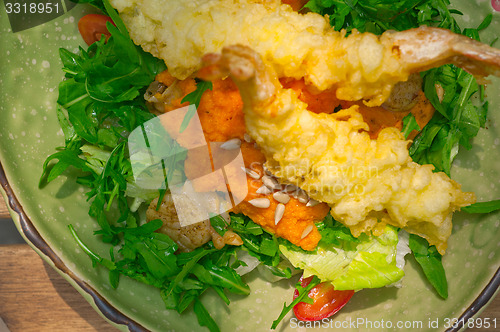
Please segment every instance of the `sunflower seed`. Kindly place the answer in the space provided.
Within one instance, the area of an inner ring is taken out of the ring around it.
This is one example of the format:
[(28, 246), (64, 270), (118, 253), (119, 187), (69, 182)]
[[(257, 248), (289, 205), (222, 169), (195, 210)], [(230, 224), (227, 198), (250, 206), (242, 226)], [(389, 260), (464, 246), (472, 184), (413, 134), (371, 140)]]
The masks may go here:
[(287, 194), (282, 192), (276, 192), (273, 194), (273, 198), (277, 201), (281, 203), (286, 204), (289, 202), (290, 198), (291, 197)]
[(301, 240), (308, 236), (311, 232), (313, 229), (313, 225), (308, 225), (304, 230), (301, 236)]
[(275, 221), (275, 225), (277, 225), (280, 221), (282, 218), (285, 211), (285, 205), (281, 203), (279, 203), (276, 208), (274, 217)]
[(252, 138), (246, 133), (244, 135), (244, 140), (249, 143), (252, 142)]
[(241, 140), (237, 138), (233, 138), (235, 139), (231, 139), (223, 143), (220, 147), (221, 149), (228, 150), (233, 150), (238, 149), (241, 145)]
[(261, 208), (268, 208), (270, 205), (270, 200), (266, 198), (257, 198), (249, 201), (250, 204), (256, 207)]
[(284, 191), (289, 192), (296, 192), (298, 189), (298, 187), (292, 184), (287, 184), (285, 187)]
[(300, 189), (295, 193), (297, 194), (293, 195), (291, 195), (295, 198), (301, 203), (306, 204), (309, 200), (309, 198), (307, 194), (304, 190)]
[(311, 198), (307, 203), (306, 205), (307, 207), (311, 207), (315, 206), (320, 203), (320, 202), (316, 200)]
[(261, 194), (267, 195), (271, 193), (273, 191), (264, 185), (262, 186), (256, 190), (256, 193)]
[(268, 170), (266, 166), (264, 164), (263, 168), (266, 175), (272, 176), (272, 173)]
[(267, 175), (262, 177), (262, 180), (265, 186), (269, 187), (271, 189), (279, 189), (280, 187), (279, 183), (277, 181), (274, 177), (268, 176)]
[(254, 179), (260, 179), (261, 175), (257, 172), (253, 170), (252, 170), (244, 167), (240, 168), (247, 173), (246, 174), (253, 178)]

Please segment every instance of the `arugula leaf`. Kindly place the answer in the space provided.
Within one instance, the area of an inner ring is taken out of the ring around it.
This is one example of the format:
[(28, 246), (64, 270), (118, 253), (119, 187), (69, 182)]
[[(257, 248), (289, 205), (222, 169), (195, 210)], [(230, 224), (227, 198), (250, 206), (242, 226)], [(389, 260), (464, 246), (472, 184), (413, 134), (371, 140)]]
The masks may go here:
[(197, 317), (200, 326), (204, 326), (208, 328), (210, 332), (219, 332), (220, 330), (218, 326), (199, 299), (196, 298), (194, 301), (194, 311)]
[(209, 89), (212, 90), (213, 88), (212, 82), (208, 81), (204, 81), (200, 79), (196, 79), (196, 90), (188, 94), (182, 99), (181, 103), (188, 102), (190, 103), (190, 106), (195, 106), (189, 108), (181, 124), (180, 129), (181, 133), (186, 129), (190, 121), (194, 115), (201, 101), (201, 98), (204, 92)]
[[(120, 32), (125, 38), (126, 39), (131, 41), (128, 31), (124, 23), (119, 16), (118, 12), (113, 8), (109, 2), (109, 0), (101, 0), (104, 6), (107, 13), (111, 18), (113, 22), (119, 30)], [(100, 0), (90, 0), (97, 3)], [(109, 32), (109, 25), (112, 25), (107, 23), (108, 30)], [(116, 54), (119, 55), (120, 53)]]
[(230, 228), (242, 238), (243, 246), (251, 256), (258, 258), (264, 265), (276, 267), (281, 260), (280, 255), (278, 239), (272, 234), (266, 231), (260, 226), (256, 224), (247, 216), (240, 214), (235, 215), (231, 213), (231, 219)]
[[(440, 68), (432, 69), (424, 74), (424, 91), (437, 111), (431, 120), (416, 138), (410, 148), (410, 156), (417, 162), (421, 164), (433, 164), (437, 171), (442, 171), (449, 175), (452, 163), (459, 150), (460, 145), (468, 149), (472, 148), (469, 140), (477, 135), (480, 128), (485, 126), (487, 104), (482, 100), (479, 105), (475, 105), (471, 99), (480, 89), (473, 76), (458, 68), (451, 65), (446, 65)], [(444, 88), (443, 100), (439, 101), (436, 91), (436, 84)]]
[(103, 258), (88, 248), (81, 240), (77, 234), (73, 226), (74, 225), (69, 224), (68, 227), (73, 237), (82, 250), (91, 258), (94, 266), (98, 263), (106, 267), (110, 270), (115, 270), (116, 268), (115, 264), (111, 261)]
[[(242, 281), (240, 276), (235, 271), (235, 270), (228, 266), (229, 261), (225, 260), (217, 264), (213, 257), (207, 257), (206, 259), (192, 267), (191, 271), (199, 280), (205, 284), (213, 286), (219, 286), (236, 294), (245, 295), (249, 295), (249, 286)], [(214, 253), (216, 256), (218, 253)]]
[(295, 286), (299, 294), (288, 306), (284, 303), (283, 308), (278, 318), (275, 320), (273, 322), (271, 329), (276, 329), (276, 328), (290, 310), (292, 310), (295, 305), (301, 302), (312, 304), (314, 300), (308, 296), (310, 290), (316, 286), (321, 282), (319, 278), (313, 275), (313, 279), (310, 282), (306, 287), (302, 287), (301, 282), (297, 282)]
[(333, 219), (332, 215), (328, 214), (324, 219), (324, 220), (316, 224), (318, 230), (321, 235), (320, 245), (325, 245), (331, 244), (335, 246), (341, 246), (342, 243), (350, 242), (355, 244), (360, 242), (360, 239), (353, 236), (348, 228), (341, 223)]
[(87, 3), (99, 9), (105, 14), (107, 14), (107, 12), (104, 5), (102, 0), (70, 0), (73, 2), (82, 4)]
[(349, 33), (353, 29), (357, 29), (361, 32), (370, 32), (378, 34), (390, 29), (398, 30), (400, 31), (415, 27), (421, 24), (425, 24), (429, 25), (435, 21), (437, 16), (441, 13), (448, 14), (449, 12), (445, 5), (450, 3), (446, 0), (442, 1), (402, 0), (397, 1), (393, 0), (366, 0), (362, 1), (354, 0), (309, 0), (305, 7), (322, 15), (329, 15), (330, 23), (337, 31), (344, 29)]
[(485, 214), (500, 210), (500, 200), (491, 200), (493, 201), (482, 202), (478, 202), (462, 208), (460, 209), (468, 213), (485, 213)]
[(206, 90), (212, 90), (213, 86), (211, 81), (204, 81), (200, 79), (196, 79), (196, 90), (188, 94), (182, 99), (181, 103), (187, 102), (198, 107), (201, 101), (201, 98), (203, 94)]
[(184, 265), (182, 269), (176, 276), (174, 279), (170, 284), (166, 292), (166, 296), (170, 296), (171, 295), (173, 290), (181, 281), (185, 279), (187, 275), (191, 272), (200, 259), (209, 254), (213, 253), (216, 250), (200, 250), (198, 254), (189, 260)]
[(402, 131), (405, 138), (406, 139), (407, 139), (413, 130), (420, 131), (421, 129), (412, 113), (409, 113), (408, 115), (403, 118), (403, 126)]
[(217, 233), (221, 236), (223, 236), (227, 230), (227, 226), (228, 226), (226, 221), (221, 215), (217, 215), (215, 216), (210, 218), (210, 221), (211, 225)]
[(441, 297), (445, 299), (448, 297), (448, 286), (444, 269), (441, 261), (442, 257), (434, 246), (430, 246), (426, 240), (414, 234), (410, 234), (409, 241), (409, 246), (413, 253), (416, 260), (421, 267), (427, 279)]
[[(67, 168), (71, 166), (81, 170), (85, 172), (92, 172), (92, 168), (85, 162), (85, 160), (79, 157), (79, 150), (71, 149), (67, 149), (55, 153), (48, 157), (45, 161), (43, 165), (43, 173), (40, 182), (40, 186), (44, 185), (43, 184), (43, 178), (48, 182), (53, 180), (62, 174)], [(49, 163), (56, 158), (58, 161), (53, 167), (49, 169)]]
[[(59, 51), (67, 78), (59, 85), (58, 111), (57, 116), (65, 135), (65, 147), (47, 158), (44, 164), (40, 185), (53, 180), (69, 167), (75, 167), (87, 173), (76, 181), (90, 187), (88, 197), (91, 202), (89, 214), (96, 218), (102, 229), (103, 241), (115, 243), (120, 241), (110, 229), (110, 223), (137, 220), (131, 214), (125, 194), (128, 181), (132, 176), (126, 143), (128, 133), (136, 127), (153, 117), (148, 111), (142, 98), (143, 91), (160, 71), (165, 69), (163, 62), (144, 52), (131, 41), (123, 23), (116, 12), (106, 3), (108, 11), (119, 28), (109, 26), (111, 36), (107, 43), (103, 40), (94, 43), (86, 50), (81, 49), (78, 55), (63, 49)], [(84, 155), (81, 150), (85, 144), (93, 145), (108, 153), (107, 159), (98, 160), (91, 155)], [(109, 220), (110, 216), (105, 214), (115, 206), (120, 213), (114, 221)], [(54, 160), (58, 160), (54, 165), (50, 162)]]
[[(460, 145), (468, 149), (472, 147), (470, 140), (477, 135), (479, 129), (485, 127), (488, 104), (484, 99), (484, 88), (478, 85), (474, 77), (463, 70), (452, 65), (447, 65), (432, 69), (423, 74), (425, 94), (437, 111), (431, 120), (417, 137), (410, 148), (410, 156), (417, 162), (421, 164), (432, 164), (436, 167), (436, 171), (442, 171), (450, 175), (451, 164), (458, 153)], [(477, 29), (466, 29), (462, 32), (451, 15), (439, 12), (447, 18), (441, 23), (439, 27), (447, 28), (457, 33), (462, 33), (472, 38), (479, 40), (478, 31), (487, 27), (491, 21), (491, 17), (486, 17)], [(438, 96), (436, 87), (442, 89), (442, 101)], [(479, 95), (478, 101), (474, 102), (474, 95)]]

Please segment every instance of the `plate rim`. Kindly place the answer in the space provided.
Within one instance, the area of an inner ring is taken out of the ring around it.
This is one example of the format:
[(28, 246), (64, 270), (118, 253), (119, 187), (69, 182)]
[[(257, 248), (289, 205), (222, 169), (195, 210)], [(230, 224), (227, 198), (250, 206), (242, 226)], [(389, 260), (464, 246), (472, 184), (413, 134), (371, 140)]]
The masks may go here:
[(50, 247), (40, 234), (24, 210), (7, 178), (4, 168), (0, 159), (0, 187), (6, 195), (8, 199), (6, 202), (11, 214), (15, 212), (19, 218), (11, 218), (21, 232), (28, 245), (45, 261), (53, 268), (67, 281), (80, 292), (83, 291), (88, 294), (94, 303), (91, 303), (89, 299), (81, 294), (83, 298), (87, 300), (94, 310), (98, 311), (109, 323), (128, 327), (129, 331), (135, 332), (150, 331), (141, 324), (123, 313), (106, 300), (100, 293), (70, 270), (63, 261)]

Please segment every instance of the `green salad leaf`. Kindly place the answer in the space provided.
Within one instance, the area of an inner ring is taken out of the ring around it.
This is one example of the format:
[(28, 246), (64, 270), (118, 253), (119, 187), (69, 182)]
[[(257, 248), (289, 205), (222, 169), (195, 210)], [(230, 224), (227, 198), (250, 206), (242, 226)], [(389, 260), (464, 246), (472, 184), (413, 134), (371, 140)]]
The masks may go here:
[[(314, 275), (319, 277), (321, 281), (331, 281), (336, 290), (357, 290), (365, 288), (376, 288), (385, 286), (398, 281), (404, 276), (404, 272), (396, 266), (395, 258), (398, 239), (397, 230), (391, 226), (387, 226), (385, 232), (377, 237), (363, 234), (354, 241), (337, 239), (334, 243), (321, 242), (315, 251), (309, 252), (302, 250), (296, 250), (292, 247), (284, 244), (280, 245), (281, 253), (296, 267), (304, 270), (304, 277)], [(342, 226), (336, 224), (334, 230), (338, 231)]]
[(410, 234), (409, 242), (409, 246), (413, 253), (416, 260), (422, 268), (425, 275), (428, 280), (440, 296), (445, 299), (448, 297), (448, 286), (445, 271), (442, 264), (442, 257), (434, 246), (430, 246), (426, 240), (414, 234)]
[(460, 209), (468, 213), (489, 213), (500, 210), (500, 200), (492, 200), (494, 201), (478, 202), (462, 208)]
[(331, 245), (338, 246), (342, 245), (346, 246), (351, 242), (351, 247), (357, 245), (361, 240), (353, 236), (348, 228), (339, 222), (333, 219), (333, 215), (329, 214), (322, 221), (315, 224), (321, 236), (320, 245)]
[(332, 282), (337, 290), (357, 290), (365, 288), (379, 288), (389, 285), (398, 281), (404, 276), (404, 272), (395, 265), (395, 261), (391, 262), (387, 262), (387, 255), (375, 251), (373, 252), (359, 252), (353, 259), (349, 265), (346, 273), (338, 277)]
[(330, 23), (337, 31), (344, 29), (348, 32), (355, 28), (361, 32), (370, 32), (378, 34), (391, 29), (401, 31), (416, 27), (420, 25), (433, 25), (440, 24), (447, 25), (451, 24), (456, 25), (455, 21), (450, 14), (461, 14), (460, 12), (447, 9), (450, 0), (362, 0), (309, 0), (305, 6), (309, 10), (325, 15), (329, 15)]
[(105, 14), (107, 15), (108, 14), (102, 0), (70, 0), (73, 2), (83, 4), (88, 3), (88, 4), (93, 6), (100, 10)]
[(200, 326), (204, 326), (208, 328), (210, 332), (216, 332), (220, 331), (220, 330), (217, 324), (213, 319), (205, 307), (201, 302), (199, 299), (195, 299), (194, 304), (194, 311), (197, 317)]
[(412, 113), (409, 113), (408, 115), (403, 118), (403, 126), (402, 131), (405, 138), (406, 139), (408, 139), (409, 135), (411, 134), (413, 130), (420, 131), (421, 129), (416, 120), (416, 119)]
[(290, 243), (283, 239), (279, 239), (273, 234), (266, 231), (260, 226), (255, 223), (248, 217), (242, 214), (231, 214), (231, 219), (230, 228), (242, 238), (244, 249), (252, 256), (258, 259), (263, 265), (267, 266), (268, 270), (274, 275), (280, 277), (287, 278), (291, 278), (291, 272), (289, 268), (283, 266), (279, 264), (282, 261), (280, 248), (280, 244), (285, 242)]
[(206, 90), (212, 90), (213, 86), (212, 87), (212, 82), (208, 81), (204, 81), (196, 78), (196, 90), (188, 94), (182, 99), (181, 103), (188, 102), (190, 103), (190, 107), (183, 120), (180, 127), (180, 132), (183, 132), (187, 127), (190, 121), (196, 112), (199, 105), (201, 101), (202, 96)]
[[(58, 119), (65, 134), (65, 146), (58, 152), (48, 157), (44, 164), (41, 185), (51, 181), (70, 167), (75, 167), (86, 173), (76, 181), (91, 188), (87, 196), (91, 202), (89, 212), (91, 216), (96, 218), (102, 230), (101, 234), (105, 242), (117, 243), (119, 241), (109, 224), (137, 220), (130, 210), (126, 196), (127, 182), (132, 176), (127, 147), (127, 136), (130, 131), (154, 117), (145, 106), (142, 96), (146, 88), (158, 73), (165, 69), (164, 63), (133, 44), (123, 23), (112, 7), (105, 3), (117, 26), (108, 25), (111, 36), (107, 42), (103, 39), (94, 43), (86, 50), (80, 48), (78, 55), (61, 48), (60, 53), (65, 79), (59, 84)], [(105, 153), (105, 158), (100, 160), (82, 152), (83, 146), (93, 146)], [(113, 207), (117, 207), (119, 214), (111, 223), (108, 213)]]

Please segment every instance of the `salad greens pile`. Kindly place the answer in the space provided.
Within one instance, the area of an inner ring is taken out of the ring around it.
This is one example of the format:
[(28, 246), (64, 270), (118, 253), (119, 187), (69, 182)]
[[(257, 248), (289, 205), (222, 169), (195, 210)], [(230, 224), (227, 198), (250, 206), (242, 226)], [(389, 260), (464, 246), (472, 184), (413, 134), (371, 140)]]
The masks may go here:
[[(45, 160), (40, 186), (50, 182), (72, 166), (81, 172), (76, 182), (88, 188), (89, 215), (96, 219), (101, 229), (95, 234), (111, 246), (108, 259), (96, 253), (82, 241), (71, 225), (70, 231), (76, 242), (90, 257), (94, 265), (101, 265), (109, 270), (109, 282), (115, 289), (123, 275), (158, 288), (167, 308), (182, 313), (192, 307), (201, 326), (205, 326), (211, 331), (219, 331), (218, 326), (200, 300), (202, 294), (210, 288), (228, 305), (230, 301), (227, 292), (248, 296), (250, 289), (238, 272), (252, 260), (257, 261), (267, 274), (277, 279), (288, 279), (298, 272), (293, 266), (303, 267), (305, 275), (316, 276), (305, 288), (297, 282), (299, 296), (284, 308), (271, 328), (276, 328), (285, 315), (299, 302), (311, 302), (307, 292), (323, 280), (332, 280), (336, 289), (357, 289), (385, 286), (396, 282), (405, 274), (395, 263), (398, 230), (390, 226), (381, 237), (363, 235), (356, 239), (345, 226), (328, 216), (318, 226), (322, 239), (316, 251), (308, 252), (268, 232), (244, 215), (230, 214), (231, 223), (219, 216), (211, 218), (211, 225), (221, 236), (229, 229), (241, 236), (244, 245), (238, 247), (227, 245), (218, 251), (211, 242), (188, 253), (176, 253), (178, 245), (165, 234), (155, 232), (163, 225), (159, 219), (144, 224), (141, 205), (166, 192), (166, 188), (153, 193), (135, 190), (129, 152), (127, 148), (128, 134), (154, 117), (148, 110), (143, 97), (148, 86), (165, 67), (163, 62), (134, 45), (121, 19), (107, 1), (83, 0), (109, 14), (115, 23), (106, 25), (111, 35), (107, 43), (104, 38), (75, 54), (65, 49), (59, 49), (65, 78), (59, 85), (57, 116), (65, 137), (65, 145)], [(484, 98), (484, 90), (471, 75), (451, 64), (423, 73), (425, 93), (437, 111), (430, 123), (424, 127), (410, 149), (411, 156), (419, 163), (431, 163), (448, 174), (459, 145), (470, 148), (470, 141), (485, 124), (488, 105)], [(478, 29), (460, 29), (452, 15), (462, 13), (447, 8), (448, 0), (365, 0), (310, 0), (305, 7), (311, 11), (330, 15), (330, 21), (336, 29), (370, 31), (379, 34), (388, 29), (406, 29), (424, 24), (438, 26), (479, 39), (478, 31), (486, 27), (492, 18), (488, 16)], [(440, 254), (422, 238), (411, 235), (409, 245), (425, 274), (440, 296), (447, 298), (447, 284)], [(196, 90), (183, 100), (198, 105), (204, 91), (211, 88), (211, 83), (199, 81)], [(475, 204), (465, 209), (472, 213), (490, 212), (499, 208), (500, 201)], [(410, 115), (404, 120), (405, 134), (418, 127)], [(440, 99), (436, 92), (436, 84), (444, 90), (444, 99)], [(476, 94), (478, 102), (471, 101)]]

